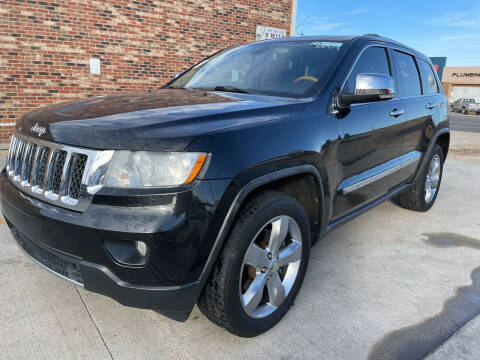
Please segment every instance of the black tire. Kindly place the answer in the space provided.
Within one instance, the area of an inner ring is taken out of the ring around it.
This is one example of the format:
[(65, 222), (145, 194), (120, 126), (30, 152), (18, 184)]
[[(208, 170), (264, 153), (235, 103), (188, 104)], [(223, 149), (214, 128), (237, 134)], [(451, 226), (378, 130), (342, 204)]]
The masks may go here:
[(467, 114), (467, 111), (465, 107), (462, 107), (461, 113), (463, 114)]
[[(439, 145), (435, 145), (434, 149), (430, 155), (427, 163), (414, 187), (407, 192), (400, 194), (398, 198), (399, 200), (399, 205), (404, 208), (417, 211), (428, 211), (434, 204), (439, 192), (443, 173), (443, 165), (444, 161), (443, 152)], [(440, 158), (440, 172), (439, 179), (434, 196), (429, 202), (426, 201), (425, 196), (426, 177), (432, 160), (437, 154)]]
[[(204, 315), (217, 325), (236, 335), (243, 337), (254, 337), (268, 330), (280, 321), (292, 304), (301, 286), (308, 263), (311, 241), (311, 236), (308, 218), (303, 208), (298, 201), (281, 193), (270, 191), (266, 191), (253, 198), (241, 209), (233, 226), (230, 234), (198, 301), (198, 306)], [(297, 274), (290, 291), (283, 301), (274, 312), (262, 318), (250, 317), (242, 306), (240, 298), (241, 273), (246, 252), (258, 232), (271, 220), (284, 214), (295, 220), (299, 227), (302, 237), (302, 246), (300, 263)]]

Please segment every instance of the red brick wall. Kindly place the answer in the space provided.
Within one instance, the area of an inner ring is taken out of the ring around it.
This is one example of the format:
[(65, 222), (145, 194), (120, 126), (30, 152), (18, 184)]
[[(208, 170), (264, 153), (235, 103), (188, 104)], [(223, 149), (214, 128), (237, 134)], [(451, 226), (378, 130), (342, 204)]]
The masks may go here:
[[(256, 0), (223, 1), (205, 0), (176, 1), (170, 0), (142, 0), (134, 1), (118, 0), (90, 1), (82, 0), (74, 1), (0, 0), (0, 126), (0, 142), (7, 141), (14, 128), (13, 124), (24, 113), (42, 105), (91, 95), (152, 88), (162, 85), (175, 74), (204, 57), (226, 46), (255, 40), (256, 25), (263, 25), (290, 30), (292, 0), (278, 0), (274, 1)], [(89, 58), (101, 58), (101, 75), (90, 75)]]

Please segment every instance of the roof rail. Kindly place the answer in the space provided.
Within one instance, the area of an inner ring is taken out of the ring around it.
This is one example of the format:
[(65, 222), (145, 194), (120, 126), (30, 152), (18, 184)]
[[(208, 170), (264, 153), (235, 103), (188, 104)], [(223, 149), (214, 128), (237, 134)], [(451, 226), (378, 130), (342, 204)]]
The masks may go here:
[(362, 36), (380, 37), (381, 37), (380, 35), (373, 33), (367, 33)]

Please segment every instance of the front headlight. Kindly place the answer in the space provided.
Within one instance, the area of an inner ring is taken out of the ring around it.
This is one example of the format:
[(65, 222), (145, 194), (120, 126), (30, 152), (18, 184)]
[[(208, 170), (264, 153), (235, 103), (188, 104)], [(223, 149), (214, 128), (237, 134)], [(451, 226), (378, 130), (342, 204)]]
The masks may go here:
[(207, 159), (207, 155), (203, 153), (175, 152), (131, 151), (122, 151), (115, 152), (111, 163), (104, 179), (104, 186), (108, 187), (125, 188), (158, 187), (169, 187), (182, 185), (191, 183), (196, 177)]

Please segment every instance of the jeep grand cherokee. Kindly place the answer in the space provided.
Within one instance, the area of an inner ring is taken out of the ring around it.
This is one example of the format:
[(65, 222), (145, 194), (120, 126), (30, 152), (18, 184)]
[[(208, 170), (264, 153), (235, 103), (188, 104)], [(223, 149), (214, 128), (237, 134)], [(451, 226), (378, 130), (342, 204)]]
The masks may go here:
[(200, 62), (158, 90), (96, 97), (44, 107), (23, 116), (16, 126), (5, 168), (0, 177), (1, 202), (4, 216), (18, 245), (35, 261), (58, 276), (88, 290), (111, 297), (124, 305), (156, 310), (176, 320), (186, 320), (196, 302), (207, 318), (239, 336), (252, 337), (269, 329), (284, 316), (299, 290), (307, 267), (311, 245), (330, 230), (387, 199), (397, 196), (400, 206), (417, 211), (428, 211), (437, 197), (449, 144), (447, 101), (428, 57), (395, 41), (376, 36), (353, 37), (303, 37), (253, 43), (223, 50)]

